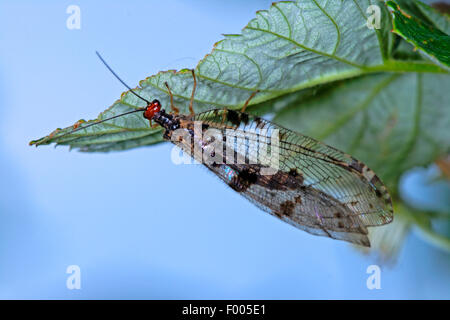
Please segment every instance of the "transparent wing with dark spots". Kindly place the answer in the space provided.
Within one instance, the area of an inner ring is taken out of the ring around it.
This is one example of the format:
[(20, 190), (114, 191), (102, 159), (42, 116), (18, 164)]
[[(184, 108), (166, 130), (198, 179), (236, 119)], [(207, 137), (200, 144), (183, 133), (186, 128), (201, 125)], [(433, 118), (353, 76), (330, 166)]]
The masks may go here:
[[(374, 172), (362, 163), (349, 155), (306, 136), (299, 134), (257, 117), (230, 110), (212, 110), (195, 116), (193, 121), (202, 121), (204, 130), (211, 128), (220, 130), (227, 140), (233, 139), (233, 145), (237, 152), (246, 153), (241, 155), (247, 162), (243, 164), (226, 163), (219, 165), (206, 165), (237, 191), (260, 207), (287, 222), (311, 233), (344, 240), (365, 245), (369, 245), (366, 226), (376, 226), (388, 223), (393, 219), (391, 199), (384, 185)], [(279, 162), (278, 171), (270, 176), (261, 175), (261, 165), (248, 163), (248, 155), (252, 153), (268, 157), (273, 156), (259, 153), (262, 145), (266, 144), (271, 145), (270, 138), (274, 132), (279, 136)]]

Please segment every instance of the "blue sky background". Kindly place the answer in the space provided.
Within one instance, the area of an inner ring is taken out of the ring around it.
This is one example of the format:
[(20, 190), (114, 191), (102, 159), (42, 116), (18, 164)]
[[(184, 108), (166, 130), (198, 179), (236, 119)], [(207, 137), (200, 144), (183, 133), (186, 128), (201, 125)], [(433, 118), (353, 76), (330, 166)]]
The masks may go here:
[[(407, 237), (396, 264), (382, 267), (381, 290), (367, 290), (367, 267), (378, 262), (373, 255), (362, 255), (346, 243), (308, 235), (262, 212), (223, 184), (200, 166), (175, 166), (170, 160), (171, 145), (167, 144), (110, 154), (85, 154), (52, 147), (30, 148), (28, 142), (57, 128), (72, 124), (80, 118), (91, 119), (115, 101), (125, 89), (99, 61), (94, 52), (98, 50), (120, 75), (133, 87), (140, 80), (161, 70), (193, 67), (225, 33), (239, 33), (258, 9), (267, 9), (271, 1), (169, 1), (99, 1), (1, 1), (0, 6), (0, 206), (0, 298), (57, 298), (70, 299), (121, 298), (246, 299), (387, 298), (450, 298), (450, 256), (424, 242), (414, 233)], [(71, 3), (81, 7), (81, 30), (68, 30), (66, 9)], [(79, 265), (81, 269), (81, 290), (68, 290), (66, 268), (70, 265)]]

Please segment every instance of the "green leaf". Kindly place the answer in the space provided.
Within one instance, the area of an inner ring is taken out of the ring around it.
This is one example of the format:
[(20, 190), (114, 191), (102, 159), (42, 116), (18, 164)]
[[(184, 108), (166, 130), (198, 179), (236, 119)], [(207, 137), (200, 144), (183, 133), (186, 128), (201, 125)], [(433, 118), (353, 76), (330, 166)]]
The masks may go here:
[[(424, 3), (418, 0), (394, 0), (395, 3), (399, 5), (402, 11), (408, 15), (413, 15), (418, 19), (430, 25), (434, 26), (446, 34), (450, 34), (450, 25), (449, 16), (446, 12), (450, 6), (450, 5), (440, 2), (436, 2), (432, 4), (435, 8), (431, 7)], [(439, 10), (435, 9), (439, 7)]]
[(421, 12), (423, 11), (419, 9), (418, 1), (416, 0), (394, 0), (395, 3), (398, 4), (403, 12), (409, 15), (413, 15), (414, 16), (418, 19), (427, 23), (432, 24), (432, 21), (429, 21), (427, 17)]
[(278, 112), (273, 121), (327, 143), (355, 156), (374, 170), (395, 194), (398, 179), (403, 172), (411, 168), (431, 163), (440, 155), (447, 154), (450, 150), (450, 111), (449, 107), (450, 97), (450, 75), (422, 74), (418, 73), (392, 74), (383, 74), (366, 76), (349, 81), (342, 82), (330, 89), (301, 103), (293, 97), (291, 105)]
[[(225, 39), (216, 43), (212, 52), (199, 62), (195, 70), (198, 80), (194, 106), (196, 112), (225, 107), (233, 109), (240, 108), (253, 91), (259, 90), (251, 105), (285, 98), (286, 94), (339, 80), (376, 72), (446, 72), (434, 64), (420, 61), (391, 61), (393, 35), (389, 32), (391, 28), (390, 14), (382, 1), (359, 0), (349, 1), (301, 0), (294, 2), (276, 2), (266, 11), (259, 11), (243, 30), (241, 35), (226, 35)], [(72, 126), (30, 143), (37, 145), (53, 143), (67, 145), (85, 151), (100, 151), (123, 150), (156, 143), (162, 140), (161, 129), (151, 129), (140, 113), (135, 113), (60, 137), (72, 131)], [(187, 70), (161, 72), (142, 81), (136, 92), (150, 100), (157, 98), (165, 108), (170, 108), (168, 92), (163, 82), (167, 81), (174, 95), (175, 105), (180, 108), (181, 113), (186, 113), (193, 86), (192, 74)], [(95, 120), (100, 120), (145, 106), (145, 104), (128, 91), (115, 103)], [(367, 8), (374, 3), (380, 6), (382, 15), (381, 30), (367, 28)]]
[(399, 35), (419, 49), (429, 58), (445, 68), (450, 69), (450, 36), (449, 36), (433, 26), (422, 21), (413, 16), (406, 13), (393, 1), (389, 1), (388, 3), (391, 8), (393, 8), (393, 13), (395, 17), (393, 22), (394, 28), (394, 32)]
[(448, 14), (442, 13), (435, 9), (419, 1), (416, 1), (417, 6), (418, 8), (424, 16), (436, 26), (439, 30), (448, 35), (450, 35), (450, 17)]

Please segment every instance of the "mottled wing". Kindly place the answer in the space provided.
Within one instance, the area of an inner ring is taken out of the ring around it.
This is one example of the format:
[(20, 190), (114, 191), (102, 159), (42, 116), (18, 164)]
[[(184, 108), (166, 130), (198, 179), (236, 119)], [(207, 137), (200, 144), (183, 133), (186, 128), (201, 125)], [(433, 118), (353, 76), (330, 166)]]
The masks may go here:
[[(224, 144), (223, 148), (210, 149), (211, 138), (204, 138), (199, 142), (206, 153), (211, 152), (215, 159), (224, 159), (220, 161), (203, 163), (229, 185), (262, 209), (299, 228), (316, 235), (326, 236), (366, 246), (370, 246), (366, 227), (382, 225), (392, 221), (393, 213), (391, 199), (386, 188), (373, 171), (353, 157), (313, 139), (281, 127), (261, 118), (231, 110), (211, 110), (195, 116), (193, 120), (202, 122), (203, 133), (212, 128), (221, 133)], [(231, 160), (225, 156), (231, 146), (235, 153)], [(268, 167), (277, 169), (267, 174)], [(257, 154), (257, 161), (251, 158)]]

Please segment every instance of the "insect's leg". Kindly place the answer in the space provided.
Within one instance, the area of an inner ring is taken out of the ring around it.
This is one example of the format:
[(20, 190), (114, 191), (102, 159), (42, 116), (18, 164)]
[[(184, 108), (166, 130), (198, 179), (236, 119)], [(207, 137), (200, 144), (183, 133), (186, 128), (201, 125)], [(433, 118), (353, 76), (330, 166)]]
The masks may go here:
[(247, 106), (250, 101), (259, 91), (260, 90), (255, 90), (257, 91), (254, 91), (246, 101), (244, 104), (244, 105), (241, 110), (241, 112), (245, 112)]
[(222, 119), (221, 124), (223, 124), (225, 122), (226, 116), (228, 112), (227, 108), (225, 107), (222, 114)]
[(152, 125), (152, 121), (153, 120), (149, 119), (150, 127), (153, 129), (159, 126), (157, 123), (153, 124)]
[(194, 115), (193, 105), (194, 97), (195, 92), (197, 84), (196, 79), (195, 73), (193, 69), (191, 70), (193, 77), (194, 83), (193, 87), (190, 101), (189, 106), (189, 110), (191, 115)]
[(180, 113), (179, 112), (179, 109), (174, 106), (173, 99), (173, 95), (169, 87), (167, 82), (164, 83), (166, 87), (168, 90), (170, 98), (171, 110), (176, 114)]

